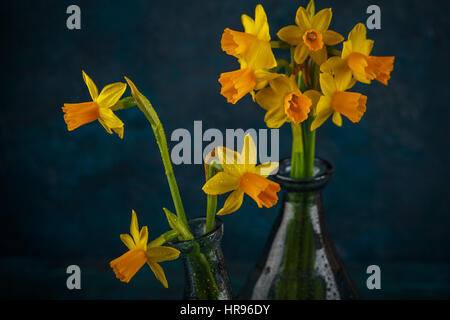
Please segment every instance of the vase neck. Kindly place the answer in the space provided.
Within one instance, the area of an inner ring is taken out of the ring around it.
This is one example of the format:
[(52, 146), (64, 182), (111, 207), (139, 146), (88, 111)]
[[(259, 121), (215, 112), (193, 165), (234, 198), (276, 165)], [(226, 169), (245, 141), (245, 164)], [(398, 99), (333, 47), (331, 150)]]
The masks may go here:
[(325, 160), (320, 158), (316, 158), (314, 164), (314, 173), (313, 177), (309, 178), (293, 178), (290, 176), (291, 168), (291, 158), (287, 158), (280, 161), (278, 174), (274, 175), (273, 179), (286, 191), (290, 193), (293, 192), (320, 192), (328, 183), (333, 173), (333, 166), (329, 162)]

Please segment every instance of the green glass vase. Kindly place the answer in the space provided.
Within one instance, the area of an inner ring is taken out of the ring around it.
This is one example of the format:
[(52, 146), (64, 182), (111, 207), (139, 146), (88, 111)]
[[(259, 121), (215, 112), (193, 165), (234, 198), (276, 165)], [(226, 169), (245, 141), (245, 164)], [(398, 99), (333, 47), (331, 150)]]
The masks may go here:
[(240, 297), (244, 299), (267, 300), (325, 300), (358, 299), (359, 295), (342, 262), (339, 257), (327, 230), (325, 215), (322, 199), (322, 189), (328, 184), (333, 172), (333, 166), (326, 160), (315, 158), (314, 177), (307, 179), (294, 179), (290, 177), (290, 159), (285, 159), (280, 162), (279, 172), (274, 176), (274, 180), (280, 184), (284, 192), (280, 211), (266, 244), (263, 254), (253, 271), (250, 275)]
[(184, 300), (228, 300), (233, 298), (233, 293), (232, 288), (221, 247), (220, 245), (224, 229), (222, 221), (216, 217), (214, 229), (210, 232), (205, 234), (206, 219), (204, 217), (191, 219), (188, 222), (190, 229), (195, 238), (189, 241), (174, 241), (167, 244), (181, 251), (185, 273)]

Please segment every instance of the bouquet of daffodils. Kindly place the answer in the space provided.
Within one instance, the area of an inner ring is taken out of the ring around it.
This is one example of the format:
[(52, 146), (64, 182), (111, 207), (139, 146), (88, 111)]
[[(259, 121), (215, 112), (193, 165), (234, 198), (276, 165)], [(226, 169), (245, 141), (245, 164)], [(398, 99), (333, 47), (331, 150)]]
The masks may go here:
[[(291, 178), (308, 178), (313, 176), (315, 152), (315, 141), (316, 131), (329, 117), (339, 127), (343, 125), (343, 116), (354, 123), (359, 122), (366, 111), (367, 97), (359, 93), (350, 91), (357, 81), (368, 84), (375, 80), (387, 85), (393, 67), (394, 57), (379, 57), (370, 55), (375, 42), (366, 38), (365, 24), (359, 23), (350, 31), (346, 42), (341, 34), (329, 29), (332, 18), (331, 8), (321, 10), (316, 12), (314, 0), (311, 0), (306, 8), (299, 6), (295, 16), (295, 25), (289, 25), (279, 30), (277, 34), (279, 41), (271, 41), (266, 13), (261, 5), (256, 6), (254, 19), (244, 14), (242, 20), (244, 32), (225, 29), (221, 39), (221, 45), (224, 52), (237, 58), (240, 65), (238, 70), (220, 74), (221, 93), (229, 103), (235, 104), (249, 92), (257, 104), (266, 111), (264, 121), (269, 128), (278, 128), (287, 122), (292, 126)], [(272, 48), (290, 51), (290, 61), (275, 58)], [(342, 50), (335, 48), (343, 41)]]

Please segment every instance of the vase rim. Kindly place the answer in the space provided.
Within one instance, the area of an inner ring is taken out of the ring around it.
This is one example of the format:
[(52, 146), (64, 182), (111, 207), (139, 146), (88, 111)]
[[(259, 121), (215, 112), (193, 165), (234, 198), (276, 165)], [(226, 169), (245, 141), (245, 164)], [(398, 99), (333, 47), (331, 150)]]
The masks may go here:
[(326, 185), (330, 179), (333, 173), (334, 169), (332, 164), (328, 161), (320, 157), (315, 157), (314, 166), (314, 170), (318, 169), (316, 171), (313, 177), (307, 178), (291, 178), (289, 174), (290, 172), (290, 166), (291, 158), (287, 157), (279, 161), (279, 169), (277, 173), (273, 176), (274, 181), (275, 181), (284, 187), (288, 189), (320, 189)]
[[(176, 246), (187, 244), (185, 245), (195, 242), (197, 242), (210, 237), (213, 235), (217, 234), (223, 227), (223, 221), (216, 216), (215, 219), (215, 224), (213, 230), (207, 233), (205, 233), (199, 236), (195, 236), (194, 239), (188, 240), (174, 240), (167, 242), (167, 244), (172, 245), (178, 245)], [(196, 217), (195, 217), (188, 220), (188, 225), (195, 222), (202, 221), (206, 222), (206, 217), (200, 216)]]

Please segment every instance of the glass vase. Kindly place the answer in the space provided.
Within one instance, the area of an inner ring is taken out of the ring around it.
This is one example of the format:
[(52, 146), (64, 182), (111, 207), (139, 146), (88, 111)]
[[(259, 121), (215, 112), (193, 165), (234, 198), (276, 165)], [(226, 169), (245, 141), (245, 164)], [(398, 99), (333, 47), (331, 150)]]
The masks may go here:
[(340, 259), (328, 233), (326, 223), (321, 191), (328, 183), (334, 170), (330, 163), (320, 158), (315, 158), (314, 177), (307, 179), (294, 179), (290, 177), (291, 162), (289, 158), (281, 161), (278, 174), (274, 176), (274, 180), (280, 184), (284, 192), (280, 212), (274, 224), (262, 255), (258, 263), (249, 277), (241, 295), (241, 299), (266, 300), (328, 300), (359, 299), (359, 295), (344, 266)]
[(167, 243), (181, 252), (185, 273), (184, 300), (228, 300), (233, 298), (232, 288), (226, 267), (221, 247), (221, 241), (223, 234), (223, 224), (221, 220), (216, 217), (214, 229), (210, 232), (205, 234), (206, 219), (202, 217), (188, 220), (188, 223), (191, 231), (195, 238), (189, 241), (175, 241)]

